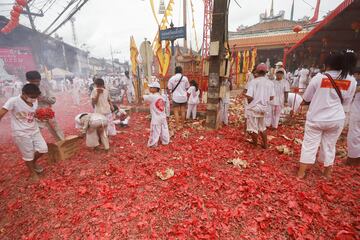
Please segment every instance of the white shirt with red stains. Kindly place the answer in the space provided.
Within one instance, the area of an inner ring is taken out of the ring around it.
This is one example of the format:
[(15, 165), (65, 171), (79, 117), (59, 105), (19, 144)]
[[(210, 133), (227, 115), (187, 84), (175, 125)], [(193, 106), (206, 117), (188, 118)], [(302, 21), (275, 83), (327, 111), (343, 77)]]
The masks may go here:
[(151, 121), (151, 125), (161, 125), (166, 123), (166, 114), (165, 110), (166, 106), (166, 102), (162, 95), (159, 94), (161, 93), (154, 93), (156, 94), (144, 95), (143, 97), (145, 102), (149, 103), (150, 105)]
[(338, 95), (331, 82), (326, 75), (322, 74), (316, 75), (310, 82), (303, 96), (304, 101), (311, 102), (309, 108), (307, 115), (307, 121), (334, 121), (341, 120), (345, 119), (345, 113), (344, 108), (348, 108), (352, 101), (355, 93), (356, 87), (356, 82), (354, 77), (348, 75), (345, 79), (339, 79), (340, 71), (327, 71), (327, 73), (334, 79), (336, 84), (340, 90), (344, 101), (342, 105), (339, 95)]

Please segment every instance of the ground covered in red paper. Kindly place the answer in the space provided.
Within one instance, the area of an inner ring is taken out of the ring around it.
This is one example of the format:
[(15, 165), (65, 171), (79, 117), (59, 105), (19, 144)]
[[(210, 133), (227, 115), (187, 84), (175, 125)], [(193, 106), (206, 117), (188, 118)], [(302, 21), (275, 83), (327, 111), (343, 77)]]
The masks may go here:
[[(0, 190), (0, 239), (310, 239), (359, 239), (360, 221), (359, 215), (360, 209), (360, 170), (343, 165), (343, 159), (337, 158), (332, 181), (325, 181), (321, 176), (321, 167), (315, 166), (304, 181), (297, 181), (295, 176), (301, 145), (291, 139), (297, 138), (302, 139), (302, 125), (281, 127), (279, 131), (271, 131), (270, 150), (253, 149), (247, 141), (239, 122), (217, 131), (205, 131), (191, 126), (174, 136), (170, 145), (151, 150), (146, 147), (149, 130), (149, 120), (144, 113), (132, 114), (131, 125), (111, 140), (110, 153), (90, 151), (83, 145), (78, 155), (69, 160), (53, 165), (48, 164), (45, 159), (40, 162), (45, 168), (45, 173), (39, 183), (33, 183), (27, 180), (27, 171), (16, 148), (6, 136), (10, 128), (8, 118), (1, 122), (2, 140), (0, 144), (1, 155)], [(82, 107), (72, 107), (69, 97), (64, 97), (65, 105), (56, 104), (56, 116), (68, 135), (75, 133), (73, 117), (82, 110), (91, 109), (84, 99)], [(157, 171), (164, 171), (169, 168), (173, 169), (175, 175), (164, 182), (155, 175)], [(244, 168), (232, 166), (226, 162), (236, 158), (244, 160), (249, 164)], [(285, 145), (295, 153), (288, 155), (279, 153), (275, 147), (280, 145)], [(339, 148), (345, 148), (343, 139), (339, 143)]]

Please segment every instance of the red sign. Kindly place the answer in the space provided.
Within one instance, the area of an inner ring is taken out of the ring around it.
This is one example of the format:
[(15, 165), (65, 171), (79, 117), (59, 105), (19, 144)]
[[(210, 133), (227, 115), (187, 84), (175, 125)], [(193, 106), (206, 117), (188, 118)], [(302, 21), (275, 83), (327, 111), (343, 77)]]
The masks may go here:
[(31, 49), (26, 47), (17, 47), (13, 48), (0, 48), (0, 80), (12, 80), (6, 78), (12, 78), (9, 76), (15, 76), (20, 79), (24, 78), (26, 72), (32, 70), (36, 70), (36, 66)]
[[(347, 91), (349, 88), (351, 84), (351, 81), (347, 80), (334, 80), (337, 87), (341, 90)], [(321, 88), (334, 88), (331, 82), (328, 78), (324, 78), (322, 79)]]

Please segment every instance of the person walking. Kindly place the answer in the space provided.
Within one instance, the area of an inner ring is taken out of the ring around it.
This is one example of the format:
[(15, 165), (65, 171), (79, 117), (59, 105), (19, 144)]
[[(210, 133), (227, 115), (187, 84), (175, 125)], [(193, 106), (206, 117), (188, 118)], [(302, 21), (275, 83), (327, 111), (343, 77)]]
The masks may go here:
[(306, 119), (304, 137), (301, 151), (300, 164), (297, 176), (300, 180), (305, 177), (307, 168), (315, 163), (318, 150), (319, 148), (318, 160), (324, 163), (324, 177), (330, 178), (335, 158), (337, 141), (343, 129), (345, 121), (345, 113), (344, 108), (350, 104), (354, 96), (356, 88), (356, 82), (354, 78), (349, 75), (355, 67), (357, 59), (356, 55), (350, 51), (343, 51), (345, 52), (333, 53), (328, 56), (325, 61), (326, 69), (325, 73), (316, 75), (311, 81), (303, 96), (304, 101), (310, 104)]
[[(42, 80), (41, 77), (40, 73), (37, 71), (30, 71), (26, 73), (26, 76), (27, 82), (38, 86), (41, 92), (41, 94), (38, 98), (38, 108), (50, 108), (56, 103), (56, 99), (52, 91), (51, 92), (51, 87), (47, 80)], [(64, 140), (65, 138), (64, 134), (58, 123), (55, 118), (51, 119), (47, 120), (49, 121), (42, 122), (38, 122), (40, 129), (44, 128), (46, 127), (56, 140), (59, 141)]]
[(179, 130), (184, 127), (183, 126), (185, 119), (186, 115), (187, 95), (187, 89), (190, 87), (189, 82), (187, 77), (183, 75), (183, 72), (182, 67), (178, 66), (175, 69), (175, 75), (171, 77), (168, 83), (168, 89), (172, 95), (173, 107), (177, 129), (178, 130)]

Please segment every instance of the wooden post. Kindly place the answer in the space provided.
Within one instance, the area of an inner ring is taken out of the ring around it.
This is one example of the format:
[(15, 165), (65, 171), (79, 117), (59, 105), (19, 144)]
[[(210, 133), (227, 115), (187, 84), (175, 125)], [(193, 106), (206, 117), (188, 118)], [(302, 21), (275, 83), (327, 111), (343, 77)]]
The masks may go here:
[(209, 69), (208, 91), (207, 100), (207, 112), (206, 125), (208, 129), (217, 129), (219, 125), (219, 120), (218, 116), (220, 85), (220, 71), (221, 65), (225, 57), (225, 49), (224, 45), (226, 37), (225, 34), (227, 34), (227, 29), (225, 29), (227, 25), (227, 14), (228, 0), (214, 0), (213, 16), (211, 36), (210, 52)]

